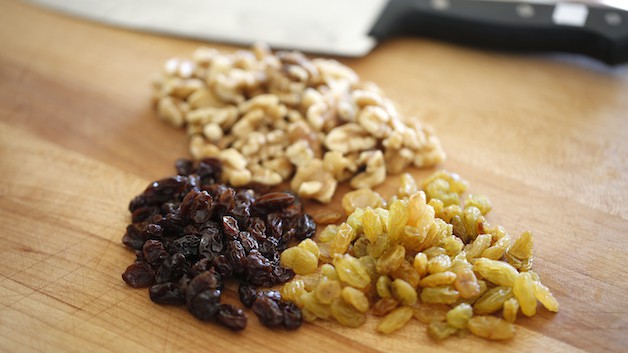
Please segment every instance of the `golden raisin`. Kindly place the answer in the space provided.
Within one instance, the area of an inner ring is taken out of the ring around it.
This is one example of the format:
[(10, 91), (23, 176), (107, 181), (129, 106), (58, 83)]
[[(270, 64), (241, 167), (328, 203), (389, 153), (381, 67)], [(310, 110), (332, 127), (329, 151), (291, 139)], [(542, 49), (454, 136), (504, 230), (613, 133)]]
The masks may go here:
[(393, 271), (399, 267), (404, 260), (405, 254), (405, 248), (400, 245), (394, 245), (384, 252), (377, 260), (376, 265), (376, 269), (378, 273), (383, 274), (387, 274)]
[(332, 316), (337, 321), (342, 325), (355, 328), (363, 325), (366, 321), (366, 316), (351, 305), (347, 303), (339, 297), (338, 299), (334, 300), (330, 306), (330, 312)]
[(470, 319), (467, 326), (470, 332), (477, 336), (492, 340), (505, 340), (514, 337), (515, 328), (511, 323), (493, 316), (477, 316)]
[(341, 293), (343, 300), (347, 303), (351, 305), (357, 310), (363, 313), (367, 312), (370, 306), (369, 301), (365, 294), (361, 291), (352, 287), (348, 286), (343, 288)]
[(403, 280), (399, 279), (395, 279), (390, 286), (392, 295), (401, 305), (406, 306), (411, 306), (415, 304), (417, 300), (417, 293), (415, 289), (407, 282)]
[(337, 272), (340, 279), (344, 282), (356, 288), (365, 288), (370, 282), (370, 277), (358, 259), (347, 254), (342, 255), (336, 255), (333, 260), (333, 264)]
[(401, 328), (412, 318), (413, 314), (413, 310), (408, 307), (401, 307), (394, 310), (384, 317), (380, 322), (377, 327), (377, 331), (385, 334), (389, 334)]
[(329, 304), (335, 299), (341, 296), (341, 286), (339, 281), (335, 280), (331, 280), (326, 277), (322, 277), (318, 285), (314, 291), (316, 297), (321, 303), (325, 304)]
[(315, 272), (318, 266), (318, 258), (313, 254), (309, 251), (303, 248), (297, 247), (289, 248), (282, 252), (280, 259), (282, 266), (292, 269), (296, 274), (305, 275), (310, 274)]
[(535, 284), (530, 274), (526, 272), (522, 272), (516, 279), (513, 286), (512, 291), (514, 295), (517, 299), (520, 305), (522, 313), (527, 316), (532, 316), (536, 314), (537, 300), (535, 294)]

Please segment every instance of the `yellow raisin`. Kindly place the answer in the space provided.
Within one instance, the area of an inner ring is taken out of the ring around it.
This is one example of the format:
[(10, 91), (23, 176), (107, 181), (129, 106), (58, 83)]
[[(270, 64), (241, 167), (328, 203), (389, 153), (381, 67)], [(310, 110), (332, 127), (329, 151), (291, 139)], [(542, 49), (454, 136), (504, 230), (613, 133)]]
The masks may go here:
[(508, 250), (508, 254), (519, 259), (527, 259), (532, 257), (533, 247), (533, 237), (530, 232), (526, 231), (518, 238)]
[(397, 200), (392, 202), (389, 208), (388, 221), (388, 236), (391, 243), (395, 243), (400, 237), (405, 227), (408, 223), (409, 212), (408, 211), (408, 202), (404, 200)]
[(385, 334), (389, 334), (401, 328), (412, 318), (413, 314), (413, 310), (408, 307), (401, 307), (394, 310), (387, 315), (381, 320), (376, 329), (380, 332)]
[(314, 291), (316, 297), (321, 303), (325, 304), (329, 304), (336, 298), (340, 297), (341, 293), (341, 286), (339, 281), (335, 280), (331, 280), (326, 277), (322, 277), (319, 283)]
[(373, 209), (369, 207), (365, 209), (364, 213), (362, 214), (361, 221), (365, 237), (372, 243), (376, 242), (378, 237), (383, 233), (383, 228), (380, 217), (377, 215)]
[(373, 257), (375, 258), (379, 258), (389, 247), (389, 242), (387, 234), (384, 233), (379, 235), (375, 243), (369, 243), (367, 246), (367, 253)]
[(449, 309), (448, 305), (442, 304), (435, 304), (419, 303), (412, 307), (413, 309), (414, 318), (425, 324), (428, 324), (433, 321), (446, 321), (446, 315)]
[(457, 332), (457, 328), (452, 326), (447, 322), (435, 321), (431, 321), (427, 329), (427, 333), (432, 340), (440, 341), (445, 339)]
[(364, 213), (364, 209), (360, 208), (357, 208), (354, 212), (349, 215), (346, 222), (348, 224), (353, 228), (357, 235), (363, 232), (362, 221), (361, 223), (362, 214)]
[(327, 277), (328, 279), (337, 280), (339, 279), (338, 276), (337, 272), (334, 266), (330, 264), (323, 264), (320, 269), (320, 272), (321, 276)]
[(429, 260), (427, 268), (428, 273), (437, 273), (445, 271), (451, 267), (451, 261), (450, 257), (445, 254), (441, 254), (434, 257)]
[(459, 298), (459, 293), (454, 289), (450, 287), (444, 287), (428, 287), (422, 289), (420, 297), (422, 302), (427, 303), (454, 304)]
[(404, 259), (404, 260), (399, 267), (390, 273), (390, 276), (396, 279), (401, 279), (409, 283), (413, 288), (417, 288), (421, 279), (420, 275), (417, 271), (408, 261)]
[(298, 247), (302, 248), (312, 253), (318, 259), (320, 255), (320, 252), (318, 246), (313, 240), (309, 239), (305, 239), (298, 244)]
[(321, 277), (320, 273), (314, 273), (309, 275), (301, 276), (299, 279), (303, 281), (304, 287), (306, 291), (312, 291), (315, 289), (319, 282)]
[(477, 336), (491, 340), (505, 340), (514, 337), (515, 328), (511, 323), (493, 316), (476, 316), (469, 319), (467, 326), (470, 332)]
[(460, 294), (461, 298), (465, 299), (477, 296), (480, 294), (480, 285), (476, 276), (474, 272), (469, 268), (463, 268), (456, 272), (456, 277), (454, 282), (454, 286)]
[(401, 305), (406, 306), (411, 306), (415, 304), (417, 300), (417, 293), (414, 287), (413, 287), (407, 282), (403, 280), (399, 279), (395, 279), (390, 286), (392, 295)]
[(464, 243), (458, 237), (451, 235), (453, 236), (448, 236), (442, 241), (441, 246), (441, 247), (445, 249), (447, 255), (451, 257), (455, 256), (461, 252), (464, 246)]
[(506, 300), (503, 305), (503, 316), (505, 320), (509, 322), (514, 323), (516, 319), (517, 313), (519, 309), (519, 303), (516, 298), (511, 298), (507, 300)]
[(373, 306), (372, 311), (375, 316), (383, 316), (389, 313), (393, 310), (399, 306), (399, 304), (395, 299), (391, 298), (380, 298)]
[(281, 265), (288, 268), (292, 269), (296, 274), (305, 275), (310, 274), (315, 272), (318, 266), (318, 258), (313, 254), (307, 250), (303, 248), (297, 247), (289, 248), (282, 252), (280, 259)]
[(536, 299), (540, 301), (547, 310), (554, 312), (558, 312), (559, 308), (559, 303), (552, 294), (547, 286), (543, 285), (540, 281), (535, 281), (535, 291), (534, 291)]
[(514, 295), (517, 299), (520, 305), (522, 313), (527, 316), (532, 316), (536, 314), (537, 300), (535, 294), (535, 283), (529, 273), (523, 271), (516, 279), (514, 283), (512, 291)]
[(469, 194), (467, 198), (465, 203), (465, 207), (468, 206), (474, 206), (478, 208), (482, 214), (482, 215), (486, 215), (492, 209), (492, 205), (490, 201), (486, 196), (473, 194)]
[(293, 302), (298, 306), (301, 307), (303, 306), (300, 300), (301, 295), (305, 292), (305, 287), (303, 281), (299, 279), (295, 279), (291, 281), (284, 284), (281, 288), (280, 292), (282, 299), (284, 299)]
[(487, 280), (498, 285), (507, 286), (513, 286), (514, 282), (518, 275), (518, 271), (509, 264), (501, 261), (480, 258), (474, 261), (474, 270)]
[(353, 228), (347, 223), (342, 223), (338, 228), (335, 236), (331, 244), (330, 250), (332, 256), (336, 254), (342, 254), (346, 253), (349, 246), (354, 239), (356, 234)]
[(427, 256), (423, 253), (417, 253), (414, 258), (413, 265), (413, 266), (417, 271), (422, 278), (427, 272), (427, 268), (428, 260)]
[(363, 325), (366, 321), (366, 316), (351, 305), (347, 303), (342, 299), (338, 298), (331, 303), (330, 310), (332, 317), (342, 325), (355, 328)]
[(467, 327), (467, 323), (469, 319), (473, 316), (473, 309), (469, 304), (465, 303), (461, 303), (446, 313), (446, 317), (447, 323), (454, 327), (459, 329), (463, 329)]
[(405, 248), (400, 245), (394, 245), (384, 252), (377, 260), (376, 265), (376, 269), (378, 273), (383, 274), (387, 274), (393, 271), (399, 267), (404, 260), (405, 254)]
[(358, 259), (347, 254), (342, 255), (336, 255), (333, 260), (333, 264), (337, 272), (340, 279), (344, 282), (356, 288), (365, 288), (370, 282), (371, 278)]
[(485, 293), (473, 304), (474, 312), (477, 314), (487, 314), (495, 312), (502, 308), (504, 302), (509, 299), (513, 297), (512, 291), (511, 287), (500, 286), (492, 288)]
[(321, 232), (318, 237), (318, 241), (323, 243), (328, 242), (333, 240), (336, 235), (337, 230), (339, 226), (331, 224), (325, 227)]
[(347, 303), (351, 305), (357, 310), (365, 314), (368, 311), (370, 304), (368, 299), (365, 294), (361, 291), (352, 287), (348, 286), (343, 288), (341, 293), (343, 300)]
[(382, 275), (378, 277), (376, 284), (376, 290), (378, 295), (382, 298), (388, 298), (392, 296), (392, 294), (390, 288), (392, 282), (390, 278), (386, 275)]
[(360, 257), (368, 255), (368, 247), (370, 243), (370, 242), (366, 237), (362, 236), (360, 236), (353, 244), (353, 252), (354, 256), (359, 258)]
[(494, 260), (498, 260), (502, 258), (508, 247), (510, 239), (506, 236), (499, 239), (491, 246), (482, 252), (481, 257), (490, 259)]
[(492, 236), (489, 234), (479, 234), (473, 241), (466, 249), (467, 260), (471, 261), (472, 259), (480, 257), (483, 252), (491, 246)]
[(305, 292), (301, 297), (301, 301), (303, 304), (304, 310), (309, 310), (312, 314), (321, 319), (328, 320), (331, 314), (330, 309), (330, 305), (324, 304), (319, 301), (316, 296), (313, 292)]
[(428, 275), (419, 281), (419, 286), (424, 287), (433, 287), (452, 284), (456, 278), (456, 274), (450, 271), (447, 271)]
[(418, 191), (418, 187), (416, 182), (414, 178), (408, 173), (404, 173), (401, 177), (400, 187), (397, 192), (397, 196), (400, 198), (408, 197)]
[(369, 255), (358, 258), (359, 261), (373, 282), (375, 280), (379, 277), (379, 275), (376, 270), (376, 259)]

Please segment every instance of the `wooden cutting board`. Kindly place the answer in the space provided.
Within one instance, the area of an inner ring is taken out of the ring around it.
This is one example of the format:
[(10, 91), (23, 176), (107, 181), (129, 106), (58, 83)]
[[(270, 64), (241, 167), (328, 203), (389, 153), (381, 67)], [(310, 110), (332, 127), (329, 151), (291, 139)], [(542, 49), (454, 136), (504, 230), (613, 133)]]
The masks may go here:
[[(623, 352), (628, 344), (628, 244), (628, 68), (611, 69), (581, 58), (561, 56), (519, 56), (485, 52), (417, 39), (401, 39), (385, 43), (365, 58), (345, 60), (364, 79), (376, 81), (404, 112), (418, 115), (435, 127), (450, 158), (440, 167), (459, 173), (471, 183), (470, 191), (487, 195), (495, 205), (488, 221), (504, 225), (513, 236), (530, 229), (535, 235), (535, 269), (561, 302), (558, 315), (541, 310), (535, 318), (519, 318), (516, 339), (497, 344), (468, 336), (436, 344), (426, 337), (425, 326), (415, 321), (389, 337), (374, 333), (375, 318), (359, 329), (347, 329), (332, 323), (305, 324), (298, 332), (272, 331), (262, 327), (252, 315), (245, 332), (234, 333), (212, 324), (199, 322), (181, 308), (157, 306), (149, 300), (145, 289), (129, 289), (119, 276), (135, 256), (119, 242), (129, 218), (126, 207), (131, 197), (142, 191), (149, 181), (171, 174), (174, 159), (187, 155), (184, 133), (158, 122), (150, 108), (150, 78), (170, 56), (188, 56), (201, 43), (118, 30), (54, 14), (19, 2), (0, 0), (0, 273), (0, 352), (102, 352), (327, 351), (554, 352)], [(377, 190), (388, 196), (397, 188), (397, 178), (393, 177)], [(434, 170), (410, 170), (415, 177), (423, 178)], [(227, 292), (226, 301), (236, 301), (233, 292)], [(338, 194), (331, 206), (340, 210)], [(308, 205), (310, 212), (322, 206)]]

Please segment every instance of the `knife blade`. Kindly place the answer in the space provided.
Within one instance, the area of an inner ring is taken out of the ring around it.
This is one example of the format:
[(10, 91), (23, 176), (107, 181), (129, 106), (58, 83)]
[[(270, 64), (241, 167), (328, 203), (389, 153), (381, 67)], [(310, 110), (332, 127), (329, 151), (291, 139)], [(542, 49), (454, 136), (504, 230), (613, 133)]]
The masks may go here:
[(574, 2), (539, 0), (520, 1), (468, 0), (369, 0), (356, 1), (312, 0), (289, 1), (285, 0), (234, 0), (230, 1), (200, 0), (29, 0), (33, 3), (70, 14), (121, 27), (197, 39), (249, 45), (257, 41), (263, 41), (276, 48), (295, 49), (307, 52), (355, 57), (366, 55), (379, 42), (395, 36), (416, 35), (497, 50), (544, 52), (566, 52), (586, 55), (612, 65), (628, 62), (628, 10), (587, 1)]

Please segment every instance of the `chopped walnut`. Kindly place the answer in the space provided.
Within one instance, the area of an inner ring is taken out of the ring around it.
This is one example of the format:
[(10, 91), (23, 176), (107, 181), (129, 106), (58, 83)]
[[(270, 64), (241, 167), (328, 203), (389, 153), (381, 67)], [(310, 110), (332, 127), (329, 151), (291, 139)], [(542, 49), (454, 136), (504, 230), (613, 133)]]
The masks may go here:
[(291, 187), (302, 197), (329, 203), (339, 181), (349, 181), (352, 187), (372, 187), (383, 182), (387, 173), (399, 173), (410, 165), (429, 166), (441, 162), (445, 156), (436, 135), (416, 119), (407, 119), (398, 112), (394, 104), (375, 83), (361, 81), (353, 70), (337, 61), (329, 59), (310, 59), (301, 53), (282, 51), (274, 53), (265, 44), (257, 44), (249, 51), (243, 49), (227, 54), (211, 48), (198, 48), (189, 59), (174, 58), (167, 62), (160, 78), (153, 83), (153, 98), (158, 116), (164, 121), (187, 130), (190, 152), (195, 159), (217, 157), (223, 161), (225, 180), (238, 187), (249, 184), (277, 185), (292, 178)]

